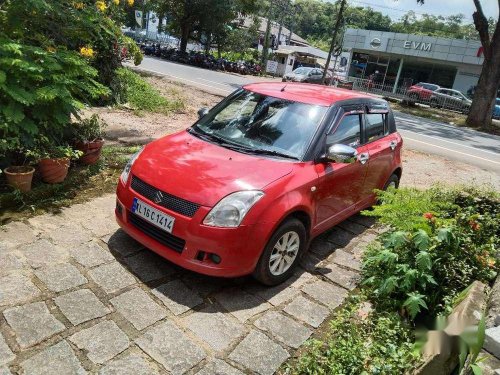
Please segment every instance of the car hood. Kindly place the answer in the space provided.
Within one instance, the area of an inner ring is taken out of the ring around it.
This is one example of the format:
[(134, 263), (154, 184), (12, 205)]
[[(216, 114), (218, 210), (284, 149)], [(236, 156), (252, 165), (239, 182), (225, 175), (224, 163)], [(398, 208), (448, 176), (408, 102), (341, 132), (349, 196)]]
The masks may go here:
[(190, 134), (186, 131), (162, 138), (147, 145), (133, 166), (132, 174), (158, 189), (186, 200), (206, 206), (213, 206), (221, 199), (227, 195), (237, 191), (257, 189), (262, 189), (267, 185), (290, 173), (293, 167), (293, 162), (240, 153), (205, 141)]

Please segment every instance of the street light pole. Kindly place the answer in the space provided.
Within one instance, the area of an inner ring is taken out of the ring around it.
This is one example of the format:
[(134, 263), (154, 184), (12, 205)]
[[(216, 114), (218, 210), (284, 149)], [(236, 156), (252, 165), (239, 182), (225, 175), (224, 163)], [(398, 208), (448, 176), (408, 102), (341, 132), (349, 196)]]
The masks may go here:
[(340, 0), (340, 8), (338, 13), (337, 18), (333, 32), (333, 34), (329, 52), (328, 56), (323, 73), (322, 79), (322, 83), (325, 83), (325, 81), (328, 69), (331, 59), (332, 54), (334, 50), (338, 32), (340, 28), (340, 25), (342, 20), (343, 14), (346, 4), (346, 0)]

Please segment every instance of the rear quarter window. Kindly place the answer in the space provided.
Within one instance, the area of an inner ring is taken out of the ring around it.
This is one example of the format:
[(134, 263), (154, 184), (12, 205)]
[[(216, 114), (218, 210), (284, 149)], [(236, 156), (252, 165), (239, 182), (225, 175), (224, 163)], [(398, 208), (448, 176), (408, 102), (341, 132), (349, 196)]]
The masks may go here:
[(381, 138), (388, 134), (389, 131), (387, 121), (387, 114), (383, 114), (377, 113), (379, 114), (365, 114), (365, 125), (366, 141), (371, 142)]

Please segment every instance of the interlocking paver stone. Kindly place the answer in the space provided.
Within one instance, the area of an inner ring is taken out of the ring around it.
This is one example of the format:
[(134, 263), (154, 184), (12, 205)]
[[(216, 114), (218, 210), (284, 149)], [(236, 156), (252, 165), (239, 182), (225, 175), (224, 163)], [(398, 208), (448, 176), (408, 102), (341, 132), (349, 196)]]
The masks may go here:
[(61, 311), (74, 326), (90, 320), (101, 317), (111, 312), (111, 310), (104, 305), (95, 295), (90, 289), (81, 289), (67, 294), (56, 297), (54, 301)]
[(167, 316), (165, 309), (151, 299), (146, 292), (139, 288), (135, 288), (114, 298), (110, 301), (120, 314), (124, 316), (136, 329), (141, 330), (162, 319)]
[(276, 311), (268, 311), (263, 316), (256, 320), (255, 325), (259, 329), (270, 332), (273, 336), (283, 343), (294, 348), (298, 348), (302, 343), (306, 341), (312, 333), (312, 331), (290, 318)]
[(22, 248), (22, 252), (30, 266), (36, 269), (40, 267), (57, 263), (63, 262), (67, 259), (68, 255), (66, 250), (60, 247), (54, 245), (46, 239), (40, 239), (30, 244), (26, 245)]
[(78, 332), (71, 336), (70, 336), (69, 340), (75, 344), (79, 348), (85, 350), (88, 358), (94, 363), (101, 364), (109, 360), (129, 347), (129, 340), (125, 333), (112, 321), (103, 321), (87, 329)]
[(366, 226), (360, 224), (353, 221), (347, 220), (346, 220), (337, 225), (341, 228), (347, 231), (357, 235), (362, 233), (367, 230)]
[(247, 336), (246, 336), (229, 356), (230, 359), (241, 364), (249, 369), (253, 372), (264, 375), (270, 375), (274, 373), (285, 360), (289, 357), (289, 353), (279, 345), (260, 332), (253, 331)]
[(350, 242), (355, 236), (352, 234), (338, 227), (334, 227), (332, 230), (328, 231), (328, 238), (327, 236), (328, 241), (329, 241), (342, 247), (347, 246)]
[(9, 367), (4, 366), (0, 366), (0, 375), (12, 375), (12, 374), (8, 368)]
[(115, 259), (110, 252), (105, 250), (97, 243), (92, 241), (79, 245), (70, 249), (70, 253), (73, 258), (80, 264), (85, 267), (89, 268), (105, 263), (109, 262)]
[(127, 256), (135, 253), (144, 248), (140, 243), (136, 241), (129, 236), (121, 229), (112, 234), (107, 241), (108, 246), (110, 250), (119, 254), (122, 256)]
[(267, 301), (274, 306), (277, 306), (293, 298), (301, 292), (297, 289), (288, 285), (290, 284), (286, 282), (274, 287), (270, 287), (259, 285), (254, 285), (247, 290), (253, 294), (254, 294)]
[(104, 291), (108, 293), (112, 293), (131, 285), (136, 282), (135, 278), (121, 265), (117, 262), (113, 262), (111, 263), (102, 265), (98, 267), (94, 268), (89, 271), (89, 275)]
[(195, 334), (199, 338), (205, 342), (217, 351), (222, 351), (226, 349), (239, 337), (245, 333), (245, 329), (243, 325), (233, 320), (231, 316), (216, 312), (211, 309), (206, 309), (201, 311), (195, 312), (183, 319), (183, 324)]
[(81, 225), (72, 224), (68, 224), (48, 232), (49, 237), (56, 245), (60, 245), (64, 247), (75, 246), (90, 241), (93, 235), (88, 231), (84, 229)]
[(225, 362), (219, 359), (214, 359), (203, 367), (201, 370), (196, 373), (196, 375), (243, 375), (243, 372), (231, 366)]
[(165, 367), (169, 371), (176, 374), (181, 374), (193, 367), (206, 357), (204, 350), (188, 338), (179, 328), (169, 321), (165, 321), (160, 324), (150, 328), (140, 337), (136, 341), (137, 345), (154, 359)]
[(147, 282), (165, 277), (171, 274), (175, 271), (168, 262), (168, 261), (162, 258), (151, 251), (146, 250), (125, 259), (125, 261), (130, 268), (132, 272), (136, 274), (143, 282)]
[(300, 320), (305, 322), (314, 327), (318, 327), (324, 320), (329, 314), (329, 310), (326, 308), (301, 296), (300, 296), (295, 299), (288, 305), (285, 307), (284, 311)]
[(38, 296), (41, 292), (31, 281), (26, 275), (19, 273), (13, 273), (0, 278), (0, 306), (5, 305), (11, 305), (27, 301)]
[(323, 238), (319, 238), (312, 241), (309, 251), (313, 253), (318, 257), (322, 259), (327, 257), (333, 253), (339, 246), (328, 241), (327, 241)]
[(302, 290), (314, 299), (326, 305), (332, 309), (336, 308), (344, 301), (347, 296), (348, 292), (344, 289), (340, 287), (322, 280), (318, 280), (313, 283), (305, 285)]
[(180, 280), (173, 280), (152, 290), (153, 294), (161, 300), (169, 310), (176, 315), (181, 314), (202, 303), (203, 301), (198, 294), (190, 289)]
[(0, 276), (9, 274), (15, 271), (21, 270), (25, 265), (25, 261), (23, 259), (20, 254), (17, 254), (13, 252), (3, 253), (0, 247)]
[[(81, 222), (83, 226), (92, 232), (94, 236), (101, 237), (114, 232), (119, 228), (119, 226), (114, 218), (107, 215), (102, 215), (98, 214), (93, 216), (91, 220), (84, 220)], [(93, 202), (92, 202), (94, 206), (98, 207), (99, 211), (102, 208)]]
[(321, 271), (326, 277), (335, 283), (349, 290), (354, 289), (357, 285), (359, 281), (360, 277), (357, 272), (348, 270), (340, 267), (335, 264), (330, 263), (324, 266)]
[(35, 241), (36, 237), (35, 232), (27, 225), (21, 222), (14, 221), (0, 228), (0, 243), (8, 248), (30, 243)]
[(38, 343), (51, 336), (64, 330), (65, 326), (50, 313), (44, 301), (30, 304), (24, 305), (8, 309), (3, 312), (7, 322), (16, 334), (16, 340), (23, 349)]
[(356, 258), (354, 255), (342, 250), (343, 249), (338, 249), (329, 257), (328, 261), (333, 262), (339, 265), (350, 268), (357, 271), (361, 271), (361, 260)]
[(15, 358), (15, 356), (5, 341), (1, 333), (0, 334), (0, 366), (6, 364), (11, 361)]
[(239, 320), (243, 322), (255, 315), (270, 308), (272, 306), (268, 303), (263, 301), (259, 298), (240, 289), (228, 289), (216, 295), (216, 298), (219, 303)]
[(70, 346), (66, 341), (62, 341), (47, 348), (36, 354), (32, 357), (22, 362), (21, 365), (26, 375), (46, 375), (50, 374), (65, 375), (83, 375), (87, 373), (81, 365)]
[(55, 292), (59, 292), (82, 285), (87, 283), (87, 279), (80, 273), (76, 267), (68, 263), (61, 263), (44, 267), (36, 271), (35, 270), (35, 275), (46, 285), (48, 289)]
[(99, 371), (99, 375), (155, 375), (159, 374), (158, 370), (144, 358), (144, 356), (136, 354), (131, 354), (119, 359), (115, 359), (111, 361)]

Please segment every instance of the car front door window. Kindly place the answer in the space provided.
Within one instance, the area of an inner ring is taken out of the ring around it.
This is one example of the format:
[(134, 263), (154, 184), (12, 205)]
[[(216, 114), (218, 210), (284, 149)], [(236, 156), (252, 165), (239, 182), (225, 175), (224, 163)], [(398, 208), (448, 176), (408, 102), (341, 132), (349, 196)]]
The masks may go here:
[(331, 145), (336, 144), (343, 144), (355, 148), (360, 145), (361, 127), (361, 114), (355, 114), (353, 115), (347, 115), (342, 119), (337, 127), (332, 134), (327, 136), (327, 144)]

